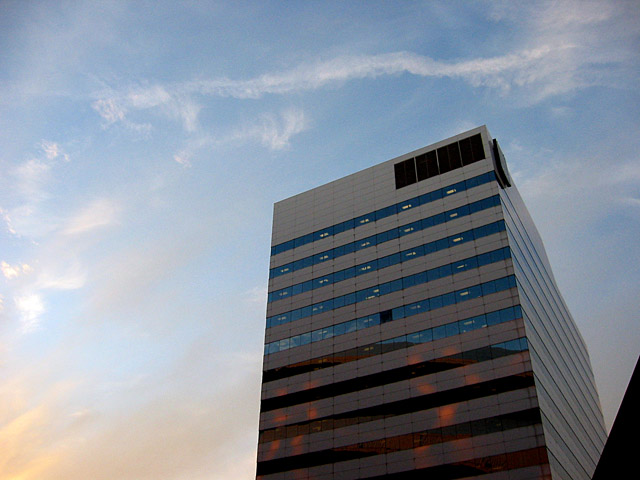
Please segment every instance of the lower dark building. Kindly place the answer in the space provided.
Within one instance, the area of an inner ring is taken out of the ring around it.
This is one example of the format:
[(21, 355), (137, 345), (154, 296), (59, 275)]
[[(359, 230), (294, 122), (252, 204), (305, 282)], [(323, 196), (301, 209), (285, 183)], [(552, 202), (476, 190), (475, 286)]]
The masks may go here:
[(640, 416), (638, 409), (640, 402), (640, 358), (636, 364), (634, 370), (603, 451), (593, 476), (593, 480), (607, 480), (634, 477), (633, 470), (637, 472), (633, 458), (637, 452), (637, 445), (633, 439), (640, 425)]

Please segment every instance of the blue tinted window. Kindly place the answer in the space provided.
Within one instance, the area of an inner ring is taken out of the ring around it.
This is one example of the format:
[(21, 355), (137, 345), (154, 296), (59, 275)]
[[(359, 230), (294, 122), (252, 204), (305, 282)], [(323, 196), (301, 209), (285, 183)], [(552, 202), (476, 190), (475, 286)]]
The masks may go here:
[(430, 310), (439, 309), (437, 308), (442, 308), (443, 304), (443, 301), (442, 296), (437, 296), (439, 297), (434, 297), (430, 299), (429, 300), (429, 306)]
[(496, 292), (496, 287), (495, 282), (487, 282), (482, 286), (482, 290), (484, 295), (488, 295)]
[(421, 332), (420, 333), (420, 337), (421, 343), (425, 343), (429, 342), (433, 340), (433, 334), (432, 329), (428, 329)]
[(500, 323), (500, 316), (499, 312), (492, 312), (485, 315), (487, 324), (489, 326), (495, 325)]
[(406, 317), (405, 316), (405, 308), (406, 307), (403, 306), (395, 308), (392, 311), (392, 319), (395, 320)]
[(421, 272), (414, 275), (413, 276), (415, 280), (416, 285), (424, 283), (426, 283), (428, 280), (427, 272)]
[(413, 276), (409, 276), (411, 277), (406, 277), (402, 280), (404, 289), (409, 288), (415, 285), (416, 284), (415, 279)]
[(460, 334), (459, 333), (458, 323), (451, 323), (446, 325), (445, 324), (446, 330), (446, 336), (448, 337), (452, 336)]
[(335, 336), (337, 336), (345, 334), (346, 330), (346, 325), (343, 323), (342, 323), (334, 326), (334, 330), (333, 331)]
[(442, 300), (443, 307), (446, 306), (451, 305), (456, 303), (456, 297), (454, 293), (449, 293), (441, 296)]
[(441, 339), (446, 337), (446, 325), (441, 325), (443, 326), (439, 326), (432, 329), (433, 339), (434, 341), (440, 339)]
[(502, 291), (511, 288), (509, 277), (504, 277), (506, 278), (499, 279), (494, 282), (495, 284), (496, 291)]
[(355, 303), (355, 294), (353, 293), (351, 293), (344, 296), (345, 300), (345, 305), (350, 305), (354, 303)]
[(319, 341), (322, 340), (322, 330), (316, 330), (312, 332), (312, 342), (314, 343)]
[(416, 199), (411, 199), (406, 201), (405, 201), (398, 204), (398, 211), (400, 212), (408, 210), (417, 206), (418, 202)]
[(420, 332), (415, 332), (417, 333), (408, 334), (406, 337), (407, 342), (414, 345), (417, 344), (421, 343), (420, 338)]
[(475, 285), (477, 286), (472, 286), (467, 289), (469, 299), (481, 297), (483, 295), (482, 291), (482, 287), (479, 285)]
[[(382, 323), (379, 314), (357, 319), (327, 328), (291, 337), (288, 342), (281, 340), (265, 345), (265, 354), (274, 353), (298, 346), (348, 333), (353, 331), (371, 327)], [(485, 327), (488, 321), (493, 325), (507, 321), (513, 318), (512, 313), (521, 307), (517, 306), (515, 308), (511, 307), (485, 315), (481, 315), (467, 319), (449, 323), (435, 329), (435, 338), (445, 338), (476, 329)], [(412, 334), (408, 337), (401, 336), (388, 340), (384, 343), (423, 343), (431, 340), (434, 335), (432, 328)], [(500, 356), (503, 349), (512, 348), (518, 351), (526, 349), (527, 345), (526, 339), (522, 338), (511, 342), (511, 345), (506, 342), (495, 345), (497, 355)], [(405, 306), (407, 316), (415, 313), (413, 308), (418, 302)], [(395, 317), (387, 314), (387, 321), (397, 320), (402, 317), (402, 312), (397, 311)]]
[(393, 292), (402, 290), (402, 279), (398, 279), (391, 282), (390, 283), (391, 291)]
[(459, 321), (459, 329), (460, 333), (463, 333), (474, 330), (478, 327), (475, 326), (475, 321), (474, 317), (469, 319)]
[(366, 224), (370, 222), (375, 221), (375, 215), (373, 214), (367, 214), (356, 218), (354, 222), (356, 226), (358, 226)]
[(453, 194), (494, 180), (494, 175), (488, 175), (484, 174), (477, 177), (425, 194), (419, 196), (396, 205), (392, 205), (366, 215), (340, 223), (289, 241), (276, 245), (271, 248), (271, 254), (276, 255), (283, 252), (327, 237), (331, 235), (336, 235), (346, 230), (352, 229), (358, 226), (408, 210), (422, 204), (436, 200), (444, 196)]
[(357, 326), (355, 319), (351, 321), (347, 322), (343, 325), (345, 325), (345, 333), (349, 333), (355, 331)]

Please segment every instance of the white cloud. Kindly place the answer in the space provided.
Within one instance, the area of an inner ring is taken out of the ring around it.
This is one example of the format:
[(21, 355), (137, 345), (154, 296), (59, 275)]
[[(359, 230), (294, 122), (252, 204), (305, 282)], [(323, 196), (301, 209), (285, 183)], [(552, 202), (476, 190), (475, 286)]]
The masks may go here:
[(247, 142), (258, 142), (272, 150), (282, 150), (289, 147), (291, 139), (296, 135), (307, 129), (309, 122), (303, 110), (296, 108), (284, 109), (279, 115), (269, 113), (261, 115), (258, 119), (249, 121), (246, 125), (241, 125), (228, 132), (215, 135), (197, 135), (190, 139), (187, 146), (173, 156), (174, 161), (186, 167), (190, 167), (192, 158), (201, 150), (213, 149), (225, 145)]
[(113, 224), (117, 221), (120, 208), (118, 204), (112, 200), (103, 198), (95, 200), (81, 210), (68, 220), (62, 230), (63, 235), (76, 235), (88, 232), (95, 229), (108, 226)]
[[(531, 20), (525, 26), (529, 31), (529, 43), (510, 53), (492, 57), (439, 61), (427, 56), (404, 51), (381, 54), (342, 56), (319, 62), (303, 64), (289, 70), (264, 74), (257, 77), (244, 80), (222, 78), (140, 87), (126, 94), (110, 92), (95, 102), (92, 106), (109, 124), (124, 120), (128, 111), (162, 107), (169, 116), (181, 120), (186, 131), (193, 132), (197, 126), (197, 117), (201, 107), (193, 101), (193, 96), (229, 97), (239, 99), (256, 99), (268, 95), (282, 95), (295, 92), (309, 91), (350, 81), (392, 75), (409, 74), (427, 78), (451, 78), (464, 80), (474, 86), (496, 89), (503, 94), (516, 89), (526, 89), (529, 100), (535, 102), (554, 95), (608, 82), (615, 67), (622, 67), (629, 55), (606, 41), (596, 45), (591, 37), (593, 31), (603, 23), (608, 27), (613, 13), (600, 10), (591, 15), (592, 8), (581, 16), (573, 15), (567, 10), (558, 18), (554, 9), (550, 7), (531, 15)], [(606, 55), (612, 49), (617, 53)]]
[(45, 155), (48, 160), (54, 160), (60, 156), (64, 161), (69, 161), (69, 155), (63, 152), (61, 147), (58, 143), (49, 141), (43, 140), (41, 144), (41, 147)]
[(35, 197), (39, 199), (44, 196), (42, 189), (43, 184), (48, 180), (52, 165), (50, 163), (37, 158), (33, 158), (24, 162), (16, 167), (13, 172), (16, 181), (14, 185), (20, 194), (31, 199)]
[(152, 108), (169, 102), (172, 98), (165, 88), (159, 85), (154, 85), (149, 87), (137, 89), (129, 93), (128, 98), (129, 102), (134, 108), (143, 109)]
[(4, 261), (2, 261), (0, 265), (0, 268), (5, 278), (10, 279), (16, 278), (20, 273), (20, 269), (16, 267), (13, 267)]
[(59, 154), (59, 147), (57, 143), (43, 141), (42, 146), (47, 158), (51, 160), (51, 159), (55, 159)]
[(92, 106), (107, 123), (107, 125), (124, 120), (126, 112), (126, 109), (113, 98), (102, 98), (94, 102)]
[[(636, 43), (628, 40), (640, 33), (638, 9), (627, 8), (622, 4), (599, 2), (545, 2), (529, 6), (514, 6), (509, 3), (492, 4), (490, 15), (494, 21), (508, 21), (512, 27), (522, 31), (517, 44), (508, 47), (506, 53), (492, 56), (438, 60), (426, 55), (403, 51), (379, 54), (347, 55), (302, 64), (282, 71), (270, 72), (248, 79), (214, 78), (164, 84), (139, 85), (119, 91), (108, 88), (92, 105), (108, 125), (118, 122), (135, 131), (150, 132), (151, 124), (133, 124), (128, 118), (129, 113), (154, 109), (168, 117), (180, 121), (185, 131), (191, 134), (198, 131), (198, 117), (202, 107), (194, 98), (217, 97), (240, 99), (258, 99), (268, 95), (282, 95), (315, 90), (351, 81), (406, 74), (427, 78), (447, 78), (461, 80), (474, 86), (495, 90), (502, 95), (517, 95), (520, 102), (535, 103), (553, 96), (596, 85), (617, 86), (617, 77), (637, 54), (627, 46)], [(278, 149), (287, 146), (287, 124), (275, 128), (273, 117), (262, 119), (262, 142), (270, 148)], [(304, 125), (303, 118), (289, 118), (291, 131), (297, 133), (296, 125)], [(179, 154), (175, 161), (185, 164), (185, 157)], [(555, 114), (563, 114), (557, 108)]]
[(86, 273), (77, 260), (76, 262), (69, 262), (52, 270), (44, 269), (37, 279), (36, 286), (40, 289), (69, 290), (73, 290), (81, 288), (86, 284)]
[[(290, 70), (278, 73), (269, 73), (247, 80), (216, 79), (187, 82), (164, 87), (156, 85), (142, 89), (137, 89), (135, 93), (118, 100), (119, 96), (98, 100), (93, 106), (108, 121), (123, 120), (126, 108), (118, 107), (124, 100), (132, 108), (148, 108), (171, 102), (180, 97), (185, 98), (195, 94), (242, 99), (254, 99), (270, 94), (280, 95), (295, 92), (313, 90), (329, 85), (353, 80), (406, 73), (424, 77), (443, 77), (462, 78), (477, 86), (483, 85), (502, 89), (543, 80), (545, 70), (541, 65), (549, 66), (554, 52), (570, 48), (568, 44), (538, 46), (524, 49), (518, 52), (495, 57), (447, 62), (437, 61), (429, 57), (407, 52), (397, 52), (374, 55), (341, 56), (325, 61), (301, 65)], [(560, 64), (555, 68), (564, 68)]]
[(28, 293), (26, 294), (15, 298), (15, 305), (20, 315), (23, 333), (28, 333), (36, 330), (39, 326), (40, 317), (45, 311), (44, 304), (40, 295), (33, 293)]
[(0, 213), (6, 225), (8, 231), (13, 235), (20, 236), (24, 235), (36, 237), (52, 231), (57, 227), (57, 221), (54, 216), (42, 214), (43, 206), (51, 199), (50, 188), (51, 181), (55, 175), (56, 168), (63, 162), (69, 162), (69, 156), (60, 144), (46, 140), (42, 140), (39, 145), (40, 149), (39, 155), (23, 162), (10, 169), (7, 178), (7, 194), (4, 208), (0, 206)]
[(13, 224), (11, 218), (9, 214), (5, 209), (1, 208), (0, 209), (0, 213), (4, 222), (6, 226), (7, 231), (13, 235), (17, 235), (17, 232), (13, 226)]
[(0, 269), (5, 277), (5, 278), (10, 279), (16, 278), (22, 274), (27, 274), (33, 271), (33, 268), (27, 264), (12, 266), (3, 260), (0, 264)]
[(191, 167), (191, 163), (189, 159), (190, 155), (189, 153), (185, 151), (174, 155), (174, 161), (184, 166), (185, 167)]
[(290, 109), (283, 112), (279, 118), (272, 115), (264, 115), (261, 122), (254, 131), (264, 145), (273, 150), (278, 150), (288, 147), (291, 137), (301, 132), (305, 129), (307, 123), (303, 111), (298, 109)]
[(188, 132), (193, 132), (197, 130), (199, 113), (202, 107), (190, 99), (188, 98), (182, 98), (180, 99), (175, 99), (166, 105), (166, 107), (171, 117), (179, 119), (182, 122), (184, 130)]

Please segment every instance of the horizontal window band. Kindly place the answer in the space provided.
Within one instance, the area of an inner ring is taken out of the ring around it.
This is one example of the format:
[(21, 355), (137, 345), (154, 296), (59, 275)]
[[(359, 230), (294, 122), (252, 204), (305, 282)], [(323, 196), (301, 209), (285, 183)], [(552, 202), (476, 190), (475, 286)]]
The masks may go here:
[[(263, 372), (263, 384), (276, 380), (335, 366), (408, 347), (457, 335), (471, 331), (495, 325), (522, 318), (522, 311), (520, 305), (511, 307), (463, 319), (457, 321), (388, 339), (356, 347), (346, 350), (272, 369)], [(410, 315), (421, 313), (410, 311)], [(341, 334), (342, 329), (337, 335)]]
[[(519, 469), (536, 466), (548, 465), (549, 461), (546, 447), (533, 447), (533, 448), (500, 454), (485, 456), (446, 464), (414, 469), (393, 473), (388, 473), (371, 477), (361, 477), (361, 480), (423, 480), (427, 479), (448, 480), (454, 480)], [(258, 476), (257, 480), (261, 480), (263, 476)]]
[[(509, 247), (504, 247), (496, 250), (468, 258), (391, 281), (383, 283), (347, 294), (268, 317), (266, 321), (267, 328), (285, 324), (315, 315), (331, 311), (335, 309), (369, 300), (418, 285), (425, 284), (440, 279), (507, 259), (511, 256)], [(459, 295), (463, 297), (471, 293), (465, 289), (461, 289)], [(478, 296), (482, 296), (482, 291), (473, 291)]]
[(267, 399), (261, 400), (261, 413), (277, 409), (341, 395), (428, 375), (506, 356), (524, 351), (529, 348), (525, 337), (517, 339), (430, 360), (329, 384)]
[(271, 256), (332, 236), (406, 211), (411, 209), (470, 189), (496, 180), (494, 170), (484, 174), (465, 180), (456, 183), (395, 204), (319, 230), (290, 240), (271, 247)]
[(310, 291), (378, 270), (419, 258), (504, 231), (506, 227), (504, 220), (495, 222), (458, 233), (409, 249), (341, 270), (310, 280), (268, 293), (268, 304), (280, 300), (290, 298), (296, 295)]
[(299, 270), (347, 255), (398, 238), (408, 235), (460, 218), (500, 205), (500, 195), (494, 195), (450, 210), (385, 231), (357, 241), (352, 242), (279, 266), (271, 268), (269, 272), (269, 278), (275, 278)]
[(462, 289), (410, 303), (395, 308), (326, 327), (265, 344), (265, 355), (276, 353), (301, 346), (372, 327), (385, 323), (434, 310), (509, 289), (516, 286), (515, 276), (511, 275)]
[(427, 479), (448, 480), (454, 480), (471, 477), (541, 465), (547, 465), (549, 461), (546, 447), (535, 447), (529, 449), (477, 458), (446, 464), (371, 477), (362, 480), (423, 480)]
[(257, 472), (264, 475), (304, 468), (308, 468), (326, 464), (357, 459), (435, 445), (442, 443), (526, 427), (541, 424), (540, 411), (538, 407), (482, 419), (400, 435), (317, 451), (258, 462)]
[(264, 430), (260, 432), (259, 443), (266, 443), (275, 440), (337, 429), (353, 425), (361, 424), (411, 413), (423, 411), (451, 404), (478, 399), (527, 388), (534, 386), (533, 372), (529, 371), (524, 373), (481, 382), (474, 384), (397, 401), (309, 420), (292, 424)]
[(257, 475), (264, 475), (334, 463), (435, 445), (447, 442), (542, 424), (539, 407), (524, 410), (432, 429), (369, 441), (296, 455), (258, 462)]

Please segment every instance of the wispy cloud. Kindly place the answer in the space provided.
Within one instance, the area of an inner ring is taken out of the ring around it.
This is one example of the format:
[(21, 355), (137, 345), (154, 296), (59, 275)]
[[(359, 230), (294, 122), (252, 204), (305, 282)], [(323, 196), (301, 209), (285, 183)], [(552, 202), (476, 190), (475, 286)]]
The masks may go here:
[(81, 289), (87, 281), (87, 268), (83, 265), (82, 252), (90, 241), (81, 235), (115, 224), (118, 220), (121, 207), (114, 199), (100, 198), (93, 200), (69, 214), (59, 210), (52, 216), (51, 204), (54, 200), (52, 189), (60, 162), (69, 162), (69, 157), (58, 143), (43, 140), (40, 145), (41, 151), (39, 155), (24, 162), (11, 169), (8, 178), (8, 195), (2, 199), (10, 205), (0, 210), (9, 232), (30, 246), (24, 262), (6, 257), (7, 252), (1, 252), (4, 258), (0, 258), (0, 270), (7, 283), (6, 299), (5, 313), (15, 320), (18, 330), (24, 334), (37, 331), (47, 310), (49, 295), (52, 291)]
[(194, 155), (203, 150), (215, 149), (221, 146), (230, 145), (247, 142), (258, 142), (270, 150), (282, 150), (288, 148), (293, 137), (307, 129), (309, 122), (303, 110), (298, 108), (288, 108), (278, 114), (268, 113), (260, 115), (257, 119), (249, 121), (245, 124), (236, 127), (227, 132), (221, 132), (215, 135), (199, 135), (190, 139), (187, 146), (174, 155), (173, 160), (186, 167), (191, 166), (191, 161)]
[(39, 146), (39, 152), (31, 158), (16, 165), (8, 170), (6, 178), (6, 196), (0, 198), (4, 205), (0, 206), (0, 213), (8, 231), (14, 235), (36, 236), (55, 228), (55, 219), (51, 217), (43, 218), (40, 214), (41, 208), (50, 198), (49, 186), (56, 169), (60, 164), (69, 162), (69, 156), (60, 144), (46, 140), (42, 140)]
[(286, 72), (265, 74), (253, 79), (236, 81), (227, 79), (219, 79), (199, 81), (182, 84), (178, 88), (184, 92), (242, 99), (259, 98), (268, 94), (282, 94), (316, 89), (330, 85), (354, 80), (406, 73), (423, 77), (444, 77), (461, 78), (477, 86), (481, 85), (505, 89), (513, 85), (522, 85), (537, 79), (532, 75), (551, 52), (569, 47), (565, 45), (554, 46), (546, 45), (516, 53), (495, 57), (447, 62), (437, 61), (429, 57), (408, 52), (398, 52), (374, 55), (341, 56), (330, 60), (299, 66)]
[(112, 199), (100, 198), (93, 201), (84, 207), (78, 212), (68, 219), (62, 229), (62, 234), (67, 235), (76, 235), (88, 232), (97, 228), (109, 226), (117, 221), (120, 208), (119, 204)]
[(48, 160), (52, 160), (57, 158), (61, 156), (65, 161), (69, 161), (69, 157), (68, 154), (64, 153), (62, 149), (58, 143), (44, 140), (41, 145), (42, 149), (44, 152)]
[(554, 63), (554, 57), (573, 46), (565, 44), (555, 45), (544, 45), (497, 57), (444, 62), (410, 52), (400, 52), (372, 55), (341, 56), (330, 60), (300, 65), (284, 72), (268, 73), (246, 80), (236, 80), (223, 78), (193, 81), (164, 86), (156, 85), (137, 87), (123, 93), (107, 92), (93, 103), (94, 110), (109, 124), (125, 120), (128, 111), (162, 107), (172, 116), (182, 119), (185, 129), (193, 132), (199, 107), (191, 98), (195, 95), (244, 99), (257, 99), (267, 95), (282, 95), (296, 92), (309, 91), (354, 80), (404, 74), (437, 78), (446, 77), (463, 79), (475, 86), (483, 86), (497, 88), (504, 92), (513, 87), (542, 83), (551, 75), (565, 66)]
[(36, 330), (39, 326), (39, 318), (45, 311), (44, 303), (40, 295), (33, 293), (15, 297), (15, 305), (21, 319), (22, 331), (24, 333), (28, 333)]
[[(459, 59), (448, 61), (436, 60), (428, 56), (404, 51), (380, 54), (339, 56), (332, 59), (302, 64), (288, 70), (266, 73), (250, 79), (215, 78), (162, 85), (157, 84), (135, 87), (119, 93), (109, 92), (94, 103), (94, 108), (109, 124), (123, 119), (129, 109), (148, 109), (162, 106), (175, 117), (183, 118), (185, 129), (193, 129), (198, 108), (192, 99), (194, 95), (243, 99), (257, 99), (267, 95), (281, 95), (297, 92), (310, 91), (355, 80), (372, 79), (383, 76), (406, 74), (427, 78), (449, 78), (460, 79), (476, 87), (496, 88), (502, 95), (514, 89), (525, 88), (535, 102), (553, 95), (611, 81), (612, 72), (623, 67), (632, 53), (622, 48), (616, 48), (616, 39), (622, 35), (630, 35), (639, 31), (625, 15), (624, 9), (600, 2), (559, 3), (547, 3), (530, 8), (530, 15), (523, 15), (520, 7), (511, 9), (508, 4), (495, 5), (492, 15), (495, 21), (508, 19), (526, 30), (526, 42), (509, 53), (492, 57)], [(611, 23), (623, 19), (626, 29), (621, 32), (611, 29)], [(594, 32), (604, 33), (594, 39)]]
[[(118, 408), (107, 401), (80, 392), (82, 388), (102, 392), (105, 381), (99, 374), (83, 379), (67, 372), (75, 369), (68, 363), (74, 360), (61, 355), (44, 356), (47, 364), (6, 378), (0, 388), (4, 406), (0, 428), (0, 477), (32, 480), (62, 478), (70, 480), (91, 479), (104, 480), (116, 478), (124, 480), (166, 478), (212, 479), (249, 478), (255, 473), (255, 452), (257, 412), (254, 407), (259, 401), (259, 358), (238, 370), (238, 359), (215, 357), (212, 363), (210, 343), (196, 342), (196, 350), (180, 357), (165, 370), (135, 382), (125, 382), (135, 376), (126, 371), (119, 379), (128, 385), (116, 392), (125, 400), (126, 408)], [(235, 376), (226, 375), (230, 368), (234, 368)], [(203, 383), (203, 375), (210, 380)]]
[(127, 112), (123, 105), (114, 98), (102, 98), (95, 101), (92, 105), (98, 114), (105, 120), (107, 125), (124, 120), (125, 116)]

